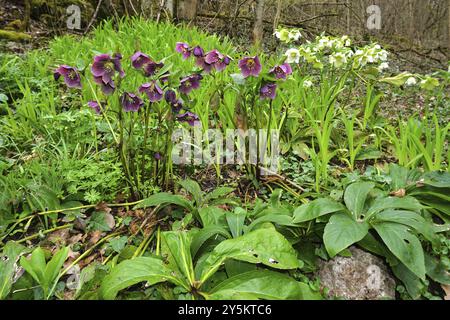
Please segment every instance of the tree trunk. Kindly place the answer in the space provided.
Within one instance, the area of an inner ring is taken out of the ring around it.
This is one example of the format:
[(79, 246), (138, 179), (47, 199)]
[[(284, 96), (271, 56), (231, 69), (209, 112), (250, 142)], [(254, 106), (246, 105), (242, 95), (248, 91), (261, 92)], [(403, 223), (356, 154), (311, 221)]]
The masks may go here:
[(255, 18), (255, 22), (253, 32), (253, 41), (256, 47), (260, 47), (263, 39), (263, 28), (264, 8), (265, 0), (257, 0)]
[(31, 7), (31, 0), (24, 0), (24, 14), (22, 26), (23, 31), (28, 31), (30, 27), (30, 23)]
[(184, 1), (180, 1), (180, 6), (178, 12), (178, 17), (185, 20), (194, 21), (197, 16), (197, 10), (199, 2), (199, 0), (182, 0)]

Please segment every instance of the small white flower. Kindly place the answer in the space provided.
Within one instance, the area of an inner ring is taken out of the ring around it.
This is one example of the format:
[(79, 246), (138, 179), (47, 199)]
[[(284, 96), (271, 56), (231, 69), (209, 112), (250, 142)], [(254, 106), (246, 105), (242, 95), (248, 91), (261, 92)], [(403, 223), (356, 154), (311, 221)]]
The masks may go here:
[(305, 80), (303, 83), (303, 87), (305, 88), (309, 88), (313, 86), (313, 82), (309, 80)]
[(384, 62), (382, 63), (381, 63), (378, 69), (381, 71), (383, 71), (387, 69), (389, 69), (389, 64), (385, 62)]
[(288, 36), (291, 41), (297, 41), (301, 38), (301, 34), (299, 30), (292, 30), (290, 31)]
[(406, 80), (405, 84), (409, 87), (414, 86), (418, 83), (417, 82), (416, 78), (412, 77), (409, 77), (408, 80)]
[(300, 59), (300, 51), (297, 49), (293, 48), (286, 50), (285, 56), (287, 57), (286, 62), (289, 63), (299, 63)]
[(346, 64), (347, 63), (347, 59), (346, 55), (340, 52), (339, 52), (330, 56), (329, 59), (330, 62), (334, 67), (339, 68)]

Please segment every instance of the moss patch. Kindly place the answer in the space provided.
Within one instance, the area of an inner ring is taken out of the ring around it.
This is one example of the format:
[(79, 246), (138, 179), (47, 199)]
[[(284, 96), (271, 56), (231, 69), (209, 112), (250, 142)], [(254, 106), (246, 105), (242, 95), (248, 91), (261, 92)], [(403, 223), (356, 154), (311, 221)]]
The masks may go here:
[(0, 39), (4, 39), (14, 41), (26, 41), (31, 40), (31, 36), (25, 33), (7, 30), (0, 30)]

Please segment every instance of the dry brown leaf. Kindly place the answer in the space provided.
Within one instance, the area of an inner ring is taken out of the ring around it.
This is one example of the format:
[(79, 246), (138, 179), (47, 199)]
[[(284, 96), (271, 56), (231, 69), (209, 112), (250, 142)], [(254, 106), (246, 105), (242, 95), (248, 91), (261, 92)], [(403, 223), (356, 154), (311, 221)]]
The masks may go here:
[(402, 198), (405, 197), (406, 193), (406, 190), (404, 189), (400, 189), (396, 191), (390, 193), (391, 196)]
[(98, 211), (103, 212), (109, 213), (113, 210), (104, 202), (102, 202), (98, 204), (97, 205), (95, 209)]
[(102, 231), (95, 230), (97, 231), (93, 231), (88, 235), (90, 235), (89, 244), (91, 245), (95, 245), (101, 238), (104, 234)]
[(444, 298), (444, 300), (450, 300), (450, 285), (441, 285), (442, 289), (445, 291), (446, 295)]

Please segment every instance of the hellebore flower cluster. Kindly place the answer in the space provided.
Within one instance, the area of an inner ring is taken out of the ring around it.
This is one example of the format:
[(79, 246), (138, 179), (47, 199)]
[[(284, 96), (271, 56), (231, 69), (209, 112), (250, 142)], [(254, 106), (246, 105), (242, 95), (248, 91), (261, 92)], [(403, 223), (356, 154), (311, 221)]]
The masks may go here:
[(158, 63), (154, 61), (147, 55), (139, 51), (138, 50), (131, 58), (132, 65), (135, 69), (143, 71), (145, 76), (150, 77), (150, 76), (154, 76), (164, 65), (164, 64), (160, 62)]
[(102, 87), (102, 91), (107, 95), (113, 93), (115, 89), (115, 84), (113, 78), (117, 72), (122, 79), (126, 75), (122, 68), (121, 63), (122, 55), (116, 52), (112, 57), (108, 54), (101, 54), (94, 57), (94, 61), (92, 65), (91, 69), (94, 79), (94, 81)]
[(181, 99), (177, 99), (177, 96), (175, 91), (171, 90), (167, 90), (164, 95), (165, 101), (171, 105), (172, 111), (174, 114), (178, 114), (181, 110), (183, 107), (183, 102)]
[(77, 69), (66, 65), (63, 65), (59, 67), (54, 71), (54, 76), (55, 80), (58, 80), (62, 75), (64, 79), (64, 81), (68, 87), (73, 88), (77, 88), (81, 89), (82, 88), (81, 83), (81, 78), (79, 73)]
[(199, 46), (192, 48), (186, 43), (178, 42), (176, 45), (176, 51), (182, 54), (184, 60), (188, 59), (192, 54), (196, 60), (196, 65), (203, 69), (206, 73), (210, 73), (213, 68), (217, 71), (221, 71), (225, 69), (229, 65), (231, 61), (230, 57), (221, 53), (215, 49), (205, 54), (204, 50)]

